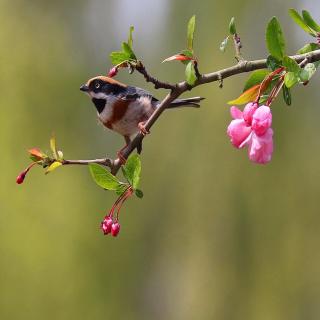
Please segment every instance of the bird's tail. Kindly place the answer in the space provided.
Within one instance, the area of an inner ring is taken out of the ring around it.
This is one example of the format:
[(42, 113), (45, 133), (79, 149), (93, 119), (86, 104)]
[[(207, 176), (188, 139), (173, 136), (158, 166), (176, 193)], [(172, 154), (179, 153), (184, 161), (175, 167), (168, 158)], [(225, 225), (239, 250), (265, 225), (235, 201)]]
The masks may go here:
[(191, 98), (181, 99), (177, 99), (172, 102), (168, 107), (168, 108), (185, 107), (194, 107), (199, 108), (200, 106), (200, 104), (199, 104), (201, 100), (206, 99), (202, 97), (193, 97)]

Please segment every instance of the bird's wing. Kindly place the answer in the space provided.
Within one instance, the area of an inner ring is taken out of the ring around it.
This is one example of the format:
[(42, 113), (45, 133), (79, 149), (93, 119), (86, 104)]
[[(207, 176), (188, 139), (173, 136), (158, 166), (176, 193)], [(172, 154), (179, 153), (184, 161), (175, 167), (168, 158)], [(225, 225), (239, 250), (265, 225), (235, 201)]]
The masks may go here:
[(153, 101), (155, 102), (159, 100), (152, 96), (152, 94), (145, 90), (141, 88), (129, 86), (126, 91), (119, 95), (122, 100), (132, 101), (137, 99), (141, 97), (148, 97)]

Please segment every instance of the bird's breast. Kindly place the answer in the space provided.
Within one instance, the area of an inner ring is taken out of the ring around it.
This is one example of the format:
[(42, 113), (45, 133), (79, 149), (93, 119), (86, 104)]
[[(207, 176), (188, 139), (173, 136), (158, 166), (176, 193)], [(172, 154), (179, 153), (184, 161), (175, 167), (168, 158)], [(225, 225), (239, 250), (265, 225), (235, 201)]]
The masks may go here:
[(99, 119), (106, 127), (115, 131), (123, 135), (131, 136), (139, 131), (138, 126), (139, 122), (145, 121), (149, 118), (152, 113), (154, 109), (149, 98), (143, 97), (136, 100), (112, 99), (108, 99), (104, 109), (99, 115)]

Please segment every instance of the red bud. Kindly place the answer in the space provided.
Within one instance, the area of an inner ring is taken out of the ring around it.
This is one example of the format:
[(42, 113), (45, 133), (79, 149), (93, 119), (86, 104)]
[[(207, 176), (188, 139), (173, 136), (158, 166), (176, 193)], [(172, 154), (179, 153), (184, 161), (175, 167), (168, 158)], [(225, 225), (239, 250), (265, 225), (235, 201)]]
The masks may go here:
[(113, 237), (116, 237), (119, 233), (120, 229), (120, 225), (117, 221), (116, 223), (113, 223), (111, 227), (111, 233)]
[(113, 77), (117, 75), (118, 71), (119, 70), (115, 67), (114, 67), (111, 69), (110, 70), (108, 74), (108, 76), (112, 78)]
[(22, 184), (23, 183), (27, 172), (25, 171), (24, 171), (18, 175), (16, 179), (16, 183), (18, 184)]

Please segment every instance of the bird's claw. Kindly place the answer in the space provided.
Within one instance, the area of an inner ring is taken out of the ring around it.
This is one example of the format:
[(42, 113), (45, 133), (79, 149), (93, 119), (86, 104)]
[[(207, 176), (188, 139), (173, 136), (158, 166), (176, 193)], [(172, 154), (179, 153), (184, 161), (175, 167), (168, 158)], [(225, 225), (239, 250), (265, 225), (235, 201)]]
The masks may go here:
[(143, 136), (147, 136), (145, 135), (150, 134), (150, 131), (145, 128), (145, 122), (140, 122), (139, 124), (138, 122), (138, 127), (140, 131), (140, 132)]

